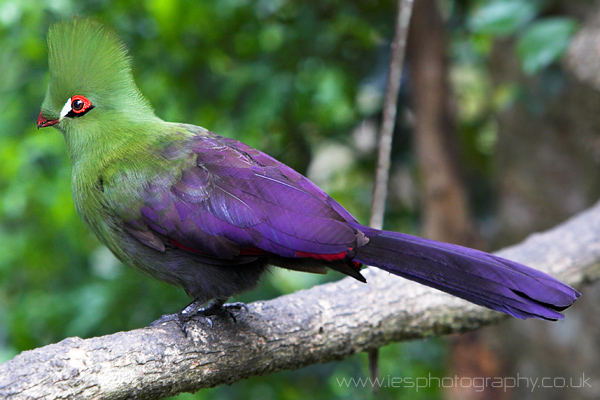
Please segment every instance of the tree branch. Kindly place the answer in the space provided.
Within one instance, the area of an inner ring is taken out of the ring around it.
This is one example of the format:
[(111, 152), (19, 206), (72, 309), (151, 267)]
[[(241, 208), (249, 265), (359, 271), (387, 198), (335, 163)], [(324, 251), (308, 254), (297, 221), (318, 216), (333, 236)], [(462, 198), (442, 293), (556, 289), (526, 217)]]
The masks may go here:
[[(174, 323), (89, 339), (69, 338), (57, 343), (23, 353), (0, 366), (0, 398), (23, 399), (124, 399), (129, 398), (152, 399), (234, 382), (249, 377), (345, 358), (353, 354), (397, 341), (430, 337), (470, 330), (504, 319), (504, 315), (474, 305), (435, 290), (392, 276), (382, 271), (368, 270), (365, 275), (370, 283), (364, 284), (349, 278), (267, 301), (255, 302), (233, 322), (230, 318), (216, 318), (212, 327), (199, 324), (191, 326), (187, 338)], [(593, 207), (552, 230), (532, 236), (522, 243), (497, 254), (519, 261), (548, 272), (577, 287), (600, 277), (600, 202)]]

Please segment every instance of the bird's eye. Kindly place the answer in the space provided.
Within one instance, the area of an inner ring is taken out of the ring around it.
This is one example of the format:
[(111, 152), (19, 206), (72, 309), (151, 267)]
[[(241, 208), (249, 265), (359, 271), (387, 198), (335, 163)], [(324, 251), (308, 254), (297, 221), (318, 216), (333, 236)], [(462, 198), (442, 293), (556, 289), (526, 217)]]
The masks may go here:
[(84, 96), (80, 95), (75, 95), (68, 99), (63, 108), (60, 114), (61, 118), (64, 117), (71, 117), (69, 118), (79, 117), (85, 115), (89, 111), (94, 108), (90, 100)]
[(80, 99), (74, 99), (73, 101), (72, 99), (71, 107), (73, 111), (80, 111), (84, 106), (84, 102)]
[(77, 114), (81, 114), (86, 112), (87, 111), (92, 108), (92, 105), (90, 101), (85, 97), (80, 95), (76, 95), (72, 97), (71, 98), (71, 111)]

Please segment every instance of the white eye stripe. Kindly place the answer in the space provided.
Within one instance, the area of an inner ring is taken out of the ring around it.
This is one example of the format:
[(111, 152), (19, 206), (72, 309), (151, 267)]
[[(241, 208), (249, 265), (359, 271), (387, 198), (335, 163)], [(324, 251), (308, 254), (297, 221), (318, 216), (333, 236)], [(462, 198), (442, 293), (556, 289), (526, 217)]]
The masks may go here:
[(71, 110), (71, 98), (69, 98), (63, 107), (60, 113), (60, 119), (64, 118)]

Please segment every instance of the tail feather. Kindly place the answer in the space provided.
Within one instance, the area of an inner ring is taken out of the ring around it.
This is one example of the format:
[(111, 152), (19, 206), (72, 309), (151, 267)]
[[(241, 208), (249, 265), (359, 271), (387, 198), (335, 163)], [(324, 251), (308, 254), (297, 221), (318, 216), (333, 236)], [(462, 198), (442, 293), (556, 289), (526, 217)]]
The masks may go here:
[(533, 318), (552, 320), (562, 319), (563, 315), (559, 312), (570, 306), (581, 295), (577, 291), (547, 274), (512, 261), (479, 251), (455, 245), (437, 242), (400, 233), (375, 230), (367, 227), (356, 226), (370, 238), (367, 244), (356, 249), (355, 261), (374, 266), (394, 274), (435, 288), (480, 305), (509, 314), (520, 319)]

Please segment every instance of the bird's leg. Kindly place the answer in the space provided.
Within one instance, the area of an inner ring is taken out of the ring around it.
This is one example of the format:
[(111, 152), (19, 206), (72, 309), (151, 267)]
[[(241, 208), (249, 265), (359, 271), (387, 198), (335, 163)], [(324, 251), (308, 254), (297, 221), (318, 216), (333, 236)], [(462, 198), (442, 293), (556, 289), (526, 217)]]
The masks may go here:
[(195, 317), (199, 317), (208, 323), (211, 328), (213, 324), (210, 317), (222, 314), (226, 314), (236, 322), (235, 314), (231, 310), (239, 311), (243, 308), (247, 310), (247, 306), (243, 303), (238, 302), (234, 303), (225, 304), (226, 299), (215, 299), (203, 308), (203, 305), (207, 302), (204, 300), (196, 299), (178, 312), (173, 314), (166, 314), (150, 324), (150, 326), (154, 326), (161, 325), (167, 322), (175, 321), (182, 330), (187, 335), (187, 329), (186, 324)]

